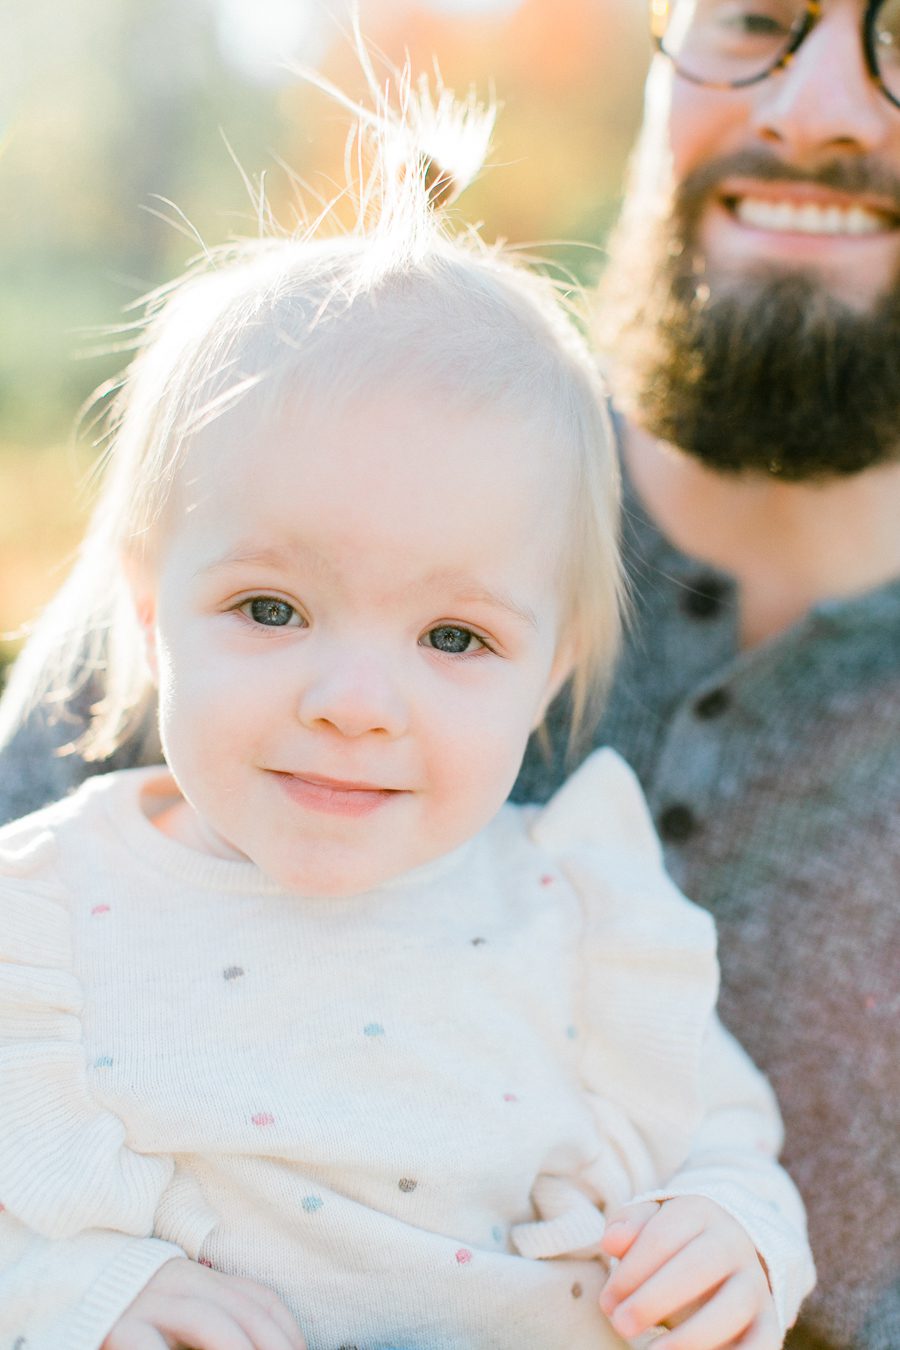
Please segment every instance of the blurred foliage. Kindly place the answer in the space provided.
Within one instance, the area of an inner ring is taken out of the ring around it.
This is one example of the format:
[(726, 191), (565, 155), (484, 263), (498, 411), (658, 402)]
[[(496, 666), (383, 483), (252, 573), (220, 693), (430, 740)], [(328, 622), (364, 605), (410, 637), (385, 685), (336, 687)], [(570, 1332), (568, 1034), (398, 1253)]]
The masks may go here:
[[(83, 0), (65, 7), (52, 0), (0, 0), (4, 36), (0, 54), (0, 633), (18, 627), (53, 591), (82, 526), (87, 506), (76, 488), (92, 450), (70, 444), (78, 410), (95, 387), (120, 369), (123, 355), (104, 351), (97, 330), (121, 322), (128, 306), (208, 245), (256, 230), (252, 204), (236, 162), (254, 183), (263, 175), (276, 215), (288, 225), (297, 211), (295, 175), (327, 198), (341, 181), (348, 117), (319, 92), (286, 74), (273, 57), (268, 68), (239, 61), (241, 38), (225, 24), (240, 2), (247, 13), (254, 0)], [(496, 94), (501, 106), (492, 166), (463, 198), (462, 213), (483, 224), (485, 237), (521, 242), (556, 240), (552, 256), (585, 281), (599, 271), (603, 235), (614, 213), (627, 152), (639, 117), (641, 78), (648, 53), (640, 0), (527, 0), (454, 16), (450, 0), (360, 0), (362, 26), (369, 39), (395, 64), (408, 52), (415, 69), (431, 70), (435, 57), (448, 87)], [(297, 50), (297, 60), (314, 63), (352, 95), (362, 94), (361, 75), (347, 39), (346, 0), (310, 0), (312, 50)], [(262, 13), (273, 0), (256, 0)]]

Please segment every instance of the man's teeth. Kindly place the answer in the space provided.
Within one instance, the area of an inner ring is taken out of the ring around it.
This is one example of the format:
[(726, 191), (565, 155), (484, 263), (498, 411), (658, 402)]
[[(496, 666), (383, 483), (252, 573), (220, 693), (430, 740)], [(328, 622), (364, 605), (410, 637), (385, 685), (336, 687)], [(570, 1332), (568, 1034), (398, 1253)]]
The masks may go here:
[(767, 230), (822, 235), (851, 235), (856, 236), (874, 234), (884, 229), (885, 222), (883, 217), (856, 204), (847, 208), (834, 205), (826, 206), (810, 203), (799, 205), (768, 199), (744, 197), (737, 200), (734, 207), (735, 214), (742, 223)]

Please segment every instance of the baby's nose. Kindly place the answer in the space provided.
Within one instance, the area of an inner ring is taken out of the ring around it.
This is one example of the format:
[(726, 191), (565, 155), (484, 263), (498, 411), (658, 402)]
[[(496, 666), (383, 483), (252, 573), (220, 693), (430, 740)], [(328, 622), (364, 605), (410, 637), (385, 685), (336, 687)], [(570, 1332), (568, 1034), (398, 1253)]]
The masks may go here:
[(372, 733), (395, 738), (406, 732), (408, 721), (406, 700), (395, 674), (383, 658), (373, 653), (340, 655), (324, 664), (303, 689), (298, 702), (298, 715), (303, 724), (312, 728), (330, 727), (345, 737), (357, 737)]

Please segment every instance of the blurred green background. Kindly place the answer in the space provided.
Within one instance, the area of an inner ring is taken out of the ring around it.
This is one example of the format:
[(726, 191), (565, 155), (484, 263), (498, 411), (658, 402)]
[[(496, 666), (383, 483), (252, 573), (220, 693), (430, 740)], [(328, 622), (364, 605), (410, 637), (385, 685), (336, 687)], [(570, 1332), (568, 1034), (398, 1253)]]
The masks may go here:
[[(350, 0), (77, 0), (0, 0), (0, 625), (0, 661), (15, 652), (18, 632), (59, 584), (84, 522), (88, 501), (82, 484), (96, 454), (87, 425), (75, 432), (78, 412), (93, 390), (124, 364), (98, 331), (124, 321), (128, 306), (199, 253), (198, 235), (208, 246), (256, 229), (249, 196), (235, 161), (253, 182), (265, 174), (266, 192), (283, 224), (294, 219), (298, 176), (327, 198), (341, 180), (348, 117), (289, 71), (290, 62), (316, 66), (351, 94), (362, 93), (360, 72), (348, 40)], [(642, 0), (358, 0), (363, 32), (390, 60), (430, 71), (435, 57), (448, 87), (495, 94), (502, 105), (490, 168), (462, 199), (461, 210), (490, 239), (557, 242), (547, 252), (587, 282), (602, 268), (602, 242), (618, 203), (623, 171), (640, 112), (641, 81), (649, 54)]]

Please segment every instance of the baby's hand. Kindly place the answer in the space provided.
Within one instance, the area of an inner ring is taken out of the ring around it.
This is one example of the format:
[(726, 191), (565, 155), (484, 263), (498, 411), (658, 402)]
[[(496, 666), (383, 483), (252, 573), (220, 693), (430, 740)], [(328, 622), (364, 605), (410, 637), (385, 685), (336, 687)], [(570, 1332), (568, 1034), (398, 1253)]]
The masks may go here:
[(619, 1334), (629, 1340), (665, 1322), (670, 1329), (653, 1343), (653, 1350), (717, 1350), (739, 1344), (742, 1350), (778, 1350), (781, 1344), (774, 1304), (760, 1259), (744, 1229), (715, 1203), (702, 1197), (675, 1197), (660, 1205), (654, 1202), (627, 1206), (609, 1223), (601, 1246), (609, 1256), (620, 1258), (602, 1293), (599, 1305)]
[(177, 1257), (161, 1267), (118, 1321), (101, 1346), (101, 1350), (170, 1350), (174, 1347), (190, 1346), (194, 1350), (306, 1350), (306, 1342), (289, 1311), (274, 1293), (251, 1279), (223, 1275), (192, 1261)]

